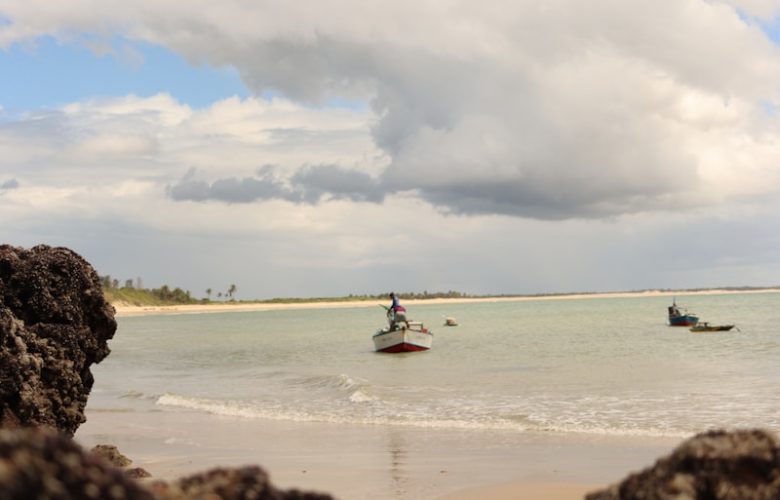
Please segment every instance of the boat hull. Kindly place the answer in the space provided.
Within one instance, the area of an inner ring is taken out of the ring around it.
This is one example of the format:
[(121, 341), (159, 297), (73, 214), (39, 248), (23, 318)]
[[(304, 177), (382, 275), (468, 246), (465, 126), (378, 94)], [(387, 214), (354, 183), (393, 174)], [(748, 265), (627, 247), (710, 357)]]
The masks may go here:
[(729, 331), (734, 328), (735, 325), (698, 325), (691, 328), (690, 329), (691, 332), (712, 332), (725, 331)]
[(377, 352), (390, 353), (397, 353), (429, 350), (432, 346), (433, 334), (425, 329), (416, 330), (404, 328), (396, 330), (381, 330), (373, 336), (374, 345)]
[(669, 326), (676, 326), (689, 327), (694, 326), (698, 323), (699, 317), (692, 315), (683, 315), (679, 316), (669, 317)]

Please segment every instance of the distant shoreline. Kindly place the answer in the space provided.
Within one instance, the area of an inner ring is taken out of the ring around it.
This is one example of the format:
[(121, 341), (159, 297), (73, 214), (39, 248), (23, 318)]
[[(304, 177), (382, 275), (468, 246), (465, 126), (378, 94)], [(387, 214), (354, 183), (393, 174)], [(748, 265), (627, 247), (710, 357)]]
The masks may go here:
[[(112, 303), (118, 317), (129, 316), (164, 314), (191, 314), (282, 310), (375, 307), (380, 301), (372, 299), (366, 300), (314, 301), (306, 302), (226, 302), (203, 304), (191, 304), (156, 306), (140, 306), (118, 303)], [(693, 290), (681, 291), (653, 290), (634, 292), (612, 292), (565, 294), (477, 297), (414, 299), (402, 300), (405, 305), (507, 302), (615, 298), (712, 295), (735, 294), (780, 293), (780, 288), (730, 289), (722, 289)]]

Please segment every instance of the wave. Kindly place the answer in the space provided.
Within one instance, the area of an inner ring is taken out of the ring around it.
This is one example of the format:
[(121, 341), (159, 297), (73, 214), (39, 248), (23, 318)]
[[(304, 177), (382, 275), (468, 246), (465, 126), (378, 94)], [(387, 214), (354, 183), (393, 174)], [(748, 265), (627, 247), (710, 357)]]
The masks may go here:
[(375, 393), (374, 388), (368, 380), (351, 376), (343, 373), (336, 375), (321, 375), (295, 378), (287, 381), (286, 389), (307, 394), (313, 398), (319, 396), (331, 399), (335, 396), (338, 400), (344, 398), (353, 403), (365, 403), (378, 401), (379, 397)]
[(367, 380), (359, 378), (353, 378), (347, 374), (342, 373), (337, 375), (329, 375), (301, 376), (292, 379), (287, 383), (292, 387), (315, 389), (332, 389), (349, 390), (355, 387), (363, 386), (368, 384)]
[[(397, 408), (393, 411), (374, 406), (368, 411), (359, 412), (336, 406), (328, 408), (308, 409), (299, 405), (286, 405), (190, 397), (167, 392), (157, 399), (156, 404), (165, 407), (198, 411), (216, 415), (258, 420), (329, 423), (333, 424), (398, 426), (442, 430), (477, 431), (493, 431), (589, 434), (613, 436), (668, 437), (679, 438), (689, 436), (696, 429), (678, 429), (655, 426), (642, 427), (633, 425), (622, 425), (610, 426), (584, 421), (580, 422), (572, 421), (551, 422), (525, 415), (492, 416), (474, 412), (470, 413), (441, 408), (437, 411), (433, 408)], [(348, 399), (356, 403), (373, 402), (377, 400), (356, 390)]]
[(120, 396), (120, 398), (125, 399), (148, 399), (151, 397), (140, 391), (130, 390)]

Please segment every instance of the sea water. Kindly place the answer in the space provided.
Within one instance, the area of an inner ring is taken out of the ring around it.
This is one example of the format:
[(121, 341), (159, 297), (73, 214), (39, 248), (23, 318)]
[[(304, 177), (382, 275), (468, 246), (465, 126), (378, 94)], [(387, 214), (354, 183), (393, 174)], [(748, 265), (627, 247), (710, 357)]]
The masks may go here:
[[(709, 428), (760, 427), (780, 432), (780, 293), (678, 296), (676, 302), (712, 324), (737, 324), (730, 332), (692, 333), (686, 328), (666, 326), (666, 309), (672, 297), (658, 296), (407, 305), (408, 315), (434, 331), (434, 344), (430, 351), (401, 354), (374, 353), (371, 335), (385, 324), (384, 311), (378, 307), (366, 307), (121, 317), (109, 358), (92, 368), (96, 382), (87, 408), (100, 411), (191, 412), (235, 418), (260, 425), (268, 421), (309, 422), (470, 431), (569, 433), (632, 436), (684, 437)], [(460, 326), (444, 327), (445, 316), (456, 317)]]

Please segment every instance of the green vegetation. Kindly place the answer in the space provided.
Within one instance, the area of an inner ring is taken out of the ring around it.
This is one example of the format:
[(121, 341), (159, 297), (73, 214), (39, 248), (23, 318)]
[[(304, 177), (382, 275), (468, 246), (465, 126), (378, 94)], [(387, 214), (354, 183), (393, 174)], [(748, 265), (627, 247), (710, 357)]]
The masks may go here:
[(172, 289), (167, 285), (154, 289), (146, 289), (139, 286), (141, 282), (139, 278), (134, 285), (133, 280), (127, 280), (123, 287), (119, 287), (119, 281), (108, 276), (105, 276), (100, 278), (103, 286), (104, 295), (107, 301), (111, 303), (125, 303), (130, 305), (143, 306), (153, 306), (188, 304), (208, 302), (206, 299), (202, 301), (192, 297), (189, 291), (185, 291), (177, 287)]

